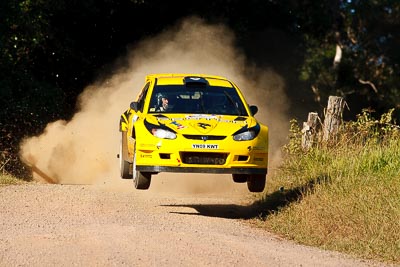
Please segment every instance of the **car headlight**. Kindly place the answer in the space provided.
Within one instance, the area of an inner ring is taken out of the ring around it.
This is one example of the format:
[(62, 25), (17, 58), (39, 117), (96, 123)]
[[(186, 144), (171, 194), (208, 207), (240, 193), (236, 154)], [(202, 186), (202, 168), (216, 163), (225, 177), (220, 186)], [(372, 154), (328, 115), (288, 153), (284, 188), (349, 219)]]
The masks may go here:
[(154, 136), (158, 138), (167, 139), (174, 139), (177, 137), (176, 132), (164, 125), (163, 124), (157, 125), (150, 123), (146, 120), (145, 119), (144, 124), (145, 126), (150, 133)]
[(176, 134), (170, 131), (158, 128), (153, 128), (152, 130), (152, 134), (156, 137), (166, 139), (175, 139), (177, 137)]
[(260, 131), (260, 127), (259, 124), (257, 124), (253, 127), (249, 128), (246, 126), (242, 128), (233, 134), (233, 139), (236, 141), (245, 141), (252, 140), (257, 136)]
[(254, 139), (256, 136), (255, 132), (253, 131), (248, 131), (244, 132), (234, 135), (233, 138), (235, 141), (245, 141)]

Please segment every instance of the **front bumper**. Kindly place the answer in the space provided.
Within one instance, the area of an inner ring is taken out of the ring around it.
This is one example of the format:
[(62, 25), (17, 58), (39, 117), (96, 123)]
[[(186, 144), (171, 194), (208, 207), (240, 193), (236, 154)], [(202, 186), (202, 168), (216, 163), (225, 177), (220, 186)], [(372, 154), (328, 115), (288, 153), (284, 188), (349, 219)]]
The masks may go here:
[(156, 166), (137, 166), (137, 170), (141, 172), (148, 172), (155, 173), (164, 172), (187, 173), (205, 173), (228, 174), (262, 174), (267, 175), (267, 169), (259, 168), (216, 168), (194, 167), (178, 167)]
[(150, 172), (154, 173), (165, 172), (198, 173), (241, 174), (267, 174), (268, 158), (267, 140), (263, 138), (257, 138), (254, 140), (240, 142), (228, 141), (220, 141), (216, 140), (207, 142), (180, 140), (150, 140), (153, 142), (136, 142), (136, 170), (143, 172)]

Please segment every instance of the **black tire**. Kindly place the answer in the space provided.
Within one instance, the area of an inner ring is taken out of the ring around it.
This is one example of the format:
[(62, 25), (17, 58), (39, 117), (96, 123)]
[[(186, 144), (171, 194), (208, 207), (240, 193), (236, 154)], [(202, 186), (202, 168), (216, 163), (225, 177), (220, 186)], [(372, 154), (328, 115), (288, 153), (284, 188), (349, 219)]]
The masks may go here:
[(232, 174), (233, 181), (236, 183), (243, 183), (247, 182), (248, 176), (249, 175), (243, 174)]
[(248, 190), (251, 192), (261, 192), (264, 190), (266, 182), (266, 175), (262, 174), (257, 174), (253, 175), (249, 175), (247, 181)]
[(128, 157), (127, 138), (127, 132), (121, 132), (120, 149), (119, 157), (120, 165), (120, 177), (123, 179), (132, 179), (132, 175), (130, 173), (131, 164), (127, 161), (126, 160)]
[(136, 146), (134, 150), (133, 165), (133, 170), (132, 168), (133, 174), (133, 180), (135, 188), (141, 190), (146, 190), (150, 187), (151, 181), (151, 173), (144, 172), (140, 172), (136, 170)]

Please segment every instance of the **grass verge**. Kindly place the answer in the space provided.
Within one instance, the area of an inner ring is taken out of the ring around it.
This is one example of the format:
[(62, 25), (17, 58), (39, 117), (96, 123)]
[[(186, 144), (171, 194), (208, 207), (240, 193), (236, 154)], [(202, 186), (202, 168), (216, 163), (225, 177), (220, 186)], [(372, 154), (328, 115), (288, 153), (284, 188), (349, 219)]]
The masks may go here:
[(355, 255), (364, 258), (400, 264), (400, 135), (398, 127), (384, 121), (388, 117), (382, 117), (380, 121), (373, 120), (368, 113), (360, 115), (358, 121), (346, 123), (335, 144), (318, 144), (306, 153), (300, 150), (300, 130), (292, 127), (291, 141), (286, 147), (287, 154), (284, 164), (270, 180), (269, 187), (270, 192), (260, 201), (265, 210), (262, 225), (275, 232), (301, 243)]
[(21, 184), (25, 182), (24, 181), (13, 176), (8, 174), (0, 174), (0, 186), (7, 185)]

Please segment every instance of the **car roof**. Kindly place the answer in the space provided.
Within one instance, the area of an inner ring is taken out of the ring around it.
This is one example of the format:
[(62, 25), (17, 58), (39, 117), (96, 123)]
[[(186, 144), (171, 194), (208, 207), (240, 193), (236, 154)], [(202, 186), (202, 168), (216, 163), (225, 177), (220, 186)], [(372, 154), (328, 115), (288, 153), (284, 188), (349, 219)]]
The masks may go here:
[(187, 77), (200, 77), (206, 79), (209, 84), (209, 85), (213, 86), (232, 87), (232, 83), (225, 78), (221, 76), (217, 76), (204, 74), (193, 74), (171, 73), (164, 73), (162, 74), (150, 74), (146, 76), (146, 81), (157, 79), (157, 85), (183, 85), (184, 83), (184, 78)]

